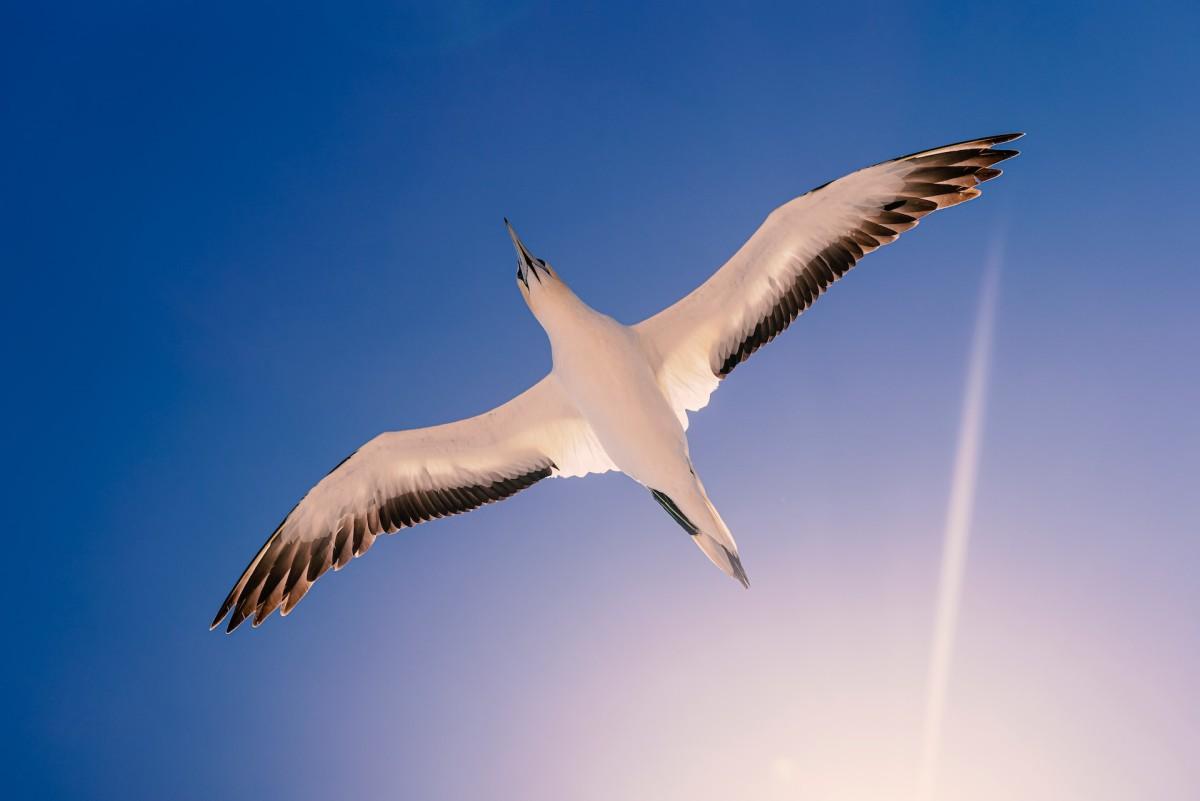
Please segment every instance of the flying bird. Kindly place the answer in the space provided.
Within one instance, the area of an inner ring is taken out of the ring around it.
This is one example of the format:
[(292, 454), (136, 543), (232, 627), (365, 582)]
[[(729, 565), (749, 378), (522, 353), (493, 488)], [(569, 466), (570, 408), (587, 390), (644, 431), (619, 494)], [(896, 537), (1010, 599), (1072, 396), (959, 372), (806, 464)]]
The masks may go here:
[(975, 139), (903, 156), (857, 171), (806, 193), (777, 208), (731, 258), (703, 284), (670, 307), (631, 327), (591, 308), (573, 292), (549, 263), (533, 255), (505, 219), (517, 258), (516, 280), (520, 293), (551, 341), (553, 367), (548, 375), (512, 400), (479, 416), (434, 427), (384, 433), (367, 442), (319, 481), (285, 517), (248, 565), (219, 608), (213, 629), (229, 614), (228, 632), (250, 618), (257, 627), (277, 608), (286, 616), (329, 568), (339, 569), (371, 548), (377, 536), (508, 498), (542, 480), (619, 470), (641, 484), (716, 566), (749, 587), (734, 537), (712, 503), (690, 459), (686, 433), (689, 413), (702, 409), (717, 386), (740, 364), (781, 332), (865, 255), (894, 240), (930, 213), (980, 196), (979, 185), (1002, 174), (994, 165), (1018, 153), (995, 147), (1019, 138), (1019, 133)]

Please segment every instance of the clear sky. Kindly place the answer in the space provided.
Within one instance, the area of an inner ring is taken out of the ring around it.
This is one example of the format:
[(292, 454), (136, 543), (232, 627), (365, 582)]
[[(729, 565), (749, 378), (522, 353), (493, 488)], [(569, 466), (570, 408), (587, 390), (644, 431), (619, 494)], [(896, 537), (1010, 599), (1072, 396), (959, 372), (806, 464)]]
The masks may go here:
[[(946, 800), (1185, 799), (1200, 785), (1200, 532), (1196, 231), (1200, 11), (1195, 4), (957, 3), (686, 4), (488, 5), (458, 1), (421, 9), (398, 3), (130, 3), (8, 4), (0, 26), (2, 178), (8, 568), (4, 583), (4, 797), (54, 799), (800, 799), (848, 801), (904, 797), (916, 772), (943, 531), (974, 328), (988, 252), (1003, 250), (974, 514), (946, 700), (940, 787)], [(378, 431), (442, 422), (482, 411), (522, 390), (549, 369), (549, 347), (518, 295), (504, 215), (592, 306), (632, 323), (698, 285), (782, 201), (853, 169), (909, 151), (1021, 129), (1023, 154), (980, 200), (944, 213), (865, 261), (785, 334), (733, 375), (690, 427), (694, 462), (741, 548), (751, 591), (714, 570), (642, 488), (618, 475), (542, 483), (506, 503), (396, 535), (315, 588), (292, 616), (229, 637), (206, 628), (225, 592), (278, 519), (330, 466)]]

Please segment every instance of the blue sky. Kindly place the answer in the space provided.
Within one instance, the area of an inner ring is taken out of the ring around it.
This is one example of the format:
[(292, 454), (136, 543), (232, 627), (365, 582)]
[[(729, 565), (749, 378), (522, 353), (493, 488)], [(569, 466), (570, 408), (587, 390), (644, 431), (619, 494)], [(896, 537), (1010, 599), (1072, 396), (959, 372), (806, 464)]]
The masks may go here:
[[(3, 203), (9, 536), (5, 795), (48, 798), (870, 798), (907, 780), (914, 763), (943, 522), (972, 330), (988, 247), (1004, 250), (972, 544), (948, 703), (942, 788), (949, 798), (1184, 798), (1200, 781), (1193, 748), (1200, 731), (1198, 425), (1195, 256), (1196, 5), (1052, 4), (589, 5), (440, 3), (436, 5), (124, 3), (7, 8), (3, 27)], [(477, 413), (519, 392), (549, 369), (549, 347), (516, 291), (504, 215), (592, 306), (633, 323), (699, 284), (782, 201), (855, 168), (910, 151), (1007, 130), (1027, 130), (1020, 157), (981, 200), (938, 216), (864, 263), (776, 342), (738, 371), (691, 426), (693, 460), (739, 542), (754, 588), (746, 593), (705, 562), (640, 487), (617, 475), (543, 483), (507, 503), (398, 535), (314, 590), (293, 616), (231, 637), (206, 631), (219, 600), (280, 515), (343, 455), (379, 431), (430, 424)]]

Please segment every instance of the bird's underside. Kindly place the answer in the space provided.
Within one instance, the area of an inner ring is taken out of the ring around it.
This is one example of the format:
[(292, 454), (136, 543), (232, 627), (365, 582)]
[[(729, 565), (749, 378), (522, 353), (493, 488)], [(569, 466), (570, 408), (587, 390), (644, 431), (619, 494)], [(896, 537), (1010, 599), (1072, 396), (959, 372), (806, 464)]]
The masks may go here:
[[(565, 309), (578, 302), (580, 319), (596, 314), (579, 302), (548, 264), (533, 257), (514, 234), (522, 293), (555, 345), (555, 371), (513, 400), (479, 416), (441, 426), (380, 434), (344, 460), (305, 495), (269, 537), (224, 600), (212, 624), (214, 628), (228, 615), (228, 632), (249, 618), (256, 626), (278, 608), (285, 616), (328, 569), (337, 570), (369, 549), (378, 536), (507, 498), (545, 478), (578, 476), (620, 468), (648, 487), (659, 504), (719, 567), (746, 584), (735, 542), (690, 466), (684, 435), (688, 412), (703, 409), (716, 386), (743, 361), (781, 332), (866, 254), (891, 242), (930, 213), (979, 196), (978, 185), (1001, 174), (993, 165), (1018, 153), (996, 147), (1021, 136), (1008, 134), (961, 142), (883, 162), (817, 188), (777, 208), (732, 258), (702, 285), (669, 308), (624, 331), (654, 386), (654, 399), (637, 406), (661, 404), (666, 414), (653, 418), (668, 449), (676, 426), (681, 450), (670, 458), (640, 459), (600, 405), (581, 394), (578, 365), (559, 363), (574, 325)], [(645, 464), (671, 463), (657, 473)]]

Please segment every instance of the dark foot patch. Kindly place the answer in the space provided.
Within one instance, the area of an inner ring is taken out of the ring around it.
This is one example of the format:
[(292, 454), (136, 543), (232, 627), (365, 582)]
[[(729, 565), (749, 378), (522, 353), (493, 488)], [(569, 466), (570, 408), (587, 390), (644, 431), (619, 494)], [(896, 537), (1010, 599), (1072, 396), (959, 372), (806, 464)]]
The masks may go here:
[(665, 494), (655, 489), (650, 489), (653, 497), (690, 536), (697, 536), (700, 532), (699, 528), (684, 515), (672, 499)]

